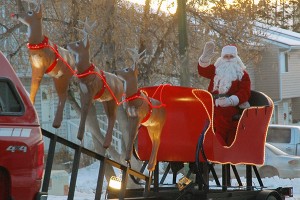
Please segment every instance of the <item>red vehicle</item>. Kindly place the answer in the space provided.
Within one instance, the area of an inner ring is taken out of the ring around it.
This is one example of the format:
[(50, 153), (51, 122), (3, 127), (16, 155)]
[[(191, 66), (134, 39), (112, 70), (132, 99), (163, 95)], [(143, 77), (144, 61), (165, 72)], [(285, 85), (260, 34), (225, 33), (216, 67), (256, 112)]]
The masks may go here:
[(31, 200), (39, 198), (44, 166), (44, 144), (37, 114), (24, 87), (16, 75), (12, 67), (4, 55), (0, 51), (0, 199), (3, 200), (11, 199), (16, 200)]

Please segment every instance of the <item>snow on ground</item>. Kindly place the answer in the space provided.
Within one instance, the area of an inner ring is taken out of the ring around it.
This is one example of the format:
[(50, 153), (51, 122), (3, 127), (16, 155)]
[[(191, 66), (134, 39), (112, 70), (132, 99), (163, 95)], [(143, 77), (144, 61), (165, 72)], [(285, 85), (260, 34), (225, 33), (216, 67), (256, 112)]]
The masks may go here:
[[(85, 168), (80, 169), (78, 173), (76, 188), (74, 200), (94, 200), (95, 196), (95, 190), (97, 182), (99, 167), (99, 162), (96, 162)], [(271, 178), (265, 178), (262, 180), (265, 187), (272, 188), (272, 189), (280, 187), (291, 186), (293, 187), (294, 197), (285, 199), (292, 200), (300, 200), (300, 178), (288, 179), (284, 179), (277, 177), (273, 177)], [(59, 196), (49, 195), (48, 200), (67, 200), (67, 196)], [(105, 199), (105, 194), (107, 186), (107, 180), (103, 184), (103, 192), (100, 199)], [(172, 184), (172, 176), (173, 175), (169, 174), (166, 179), (165, 183)], [(253, 185), (259, 185), (257, 181), (253, 178)], [(244, 183), (246, 181), (244, 177), (241, 177), (241, 181)], [(233, 186), (238, 184), (233, 179), (232, 184)], [(178, 180), (182, 177), (179, 174), (177, 178)], [(215, 184), (212, 181), (211, 184)]]

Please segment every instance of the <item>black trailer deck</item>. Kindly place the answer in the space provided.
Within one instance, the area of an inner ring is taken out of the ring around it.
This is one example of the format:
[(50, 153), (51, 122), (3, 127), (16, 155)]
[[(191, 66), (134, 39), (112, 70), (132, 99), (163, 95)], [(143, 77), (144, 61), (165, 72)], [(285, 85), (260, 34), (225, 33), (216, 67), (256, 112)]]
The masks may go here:
[[(203, 191), (198, 190), (196, 186), (191, 185), (190, 187), (183, 191), (179, 191), (175, 184), (173, 187), (167, 187), (162, 186), (159, 191), (155, 191), (151, 190), (146, 196), (143, 189), (127, 189), (126, 194), (124, 199), (150, 199), (173, 200), (191, 200), (195, 199), (200, 200), (198, 199), (205, 200), (227, 200), (225, 199), (232, 200), (261, 200), (265, 199), (274, 200), (285, 199), (285, 197), (275, 190), (263, 190), (259, 189), (255, 190), (250, 190), (236, 189), (225, 191), (214, 189), (210, 190), (209, 192)], [(110, 191), (109, 195), (106, 199), (120, 199), (118, 195), (118, 191)]]
[[(167, 200), (182, 199), (200, 199), (215, 200), (219, 199), (226, 200), (284, 200), (286, 196), (292, 196), (292, 187), (283, 187), (271, 189), (265, 188), (256, 168), (256, 166), (250, 165), (246, 165), (246, 182), (244, 185), (241, 181), (238, 173), (234, 165), (226, 164), (222, 166), (222, 183), (220, 183), (213, 164), (206, 162), (196, 164), (196, 169), (194, 163), (190, 164), (190, 170), (177, 184), (176, 181), (178, 172), (182, 167), (184, 163), (174, 163), (170, 162), (166, 168), (161, 179), (159, 181), (159, 164), (156, 168), (149, 176), (144, 173), (147, 163), (146, 161), (139, 172), (128, 167), (107, 158), (104, 156), (91, 151), (77, 144), (73, 143), (50, 132), (42, 130), (43, 135), (49, 138), (50, 142), (44, 177), (42, 185), (42, 194), (47, 194), (49, 186), (51, 172), (55, 150), (56, 142), (76, 150), (73, 161), (70, 184), (68, 195), (68, 200), (74, 199), (77, 176), (79, 167), (80, 157), (83, 154), (92, 157), (100, 162), (100, 166), (95, 194), (95, 200), (103, 199), (102, 189), (104, 180), (105, 169), (105, 165), (110, 165), (117, 168), (122, 172), (120, 181), (121, 183), (121, 190), (115, 190), (109, 187), (105, 196), (106, 199), (163, 199)], [(231, 167), (239, 186), (231, 186), (231, 171)], [(128, 178), (130, 178), (137, 184), (137, 189), (127, 187)], [(165, 178), (171, 172), (173, 176), (173, 180), (172, 184), (165, 184)], [(209, 185), (209, 176), (215, 180), (216, 185)], [(253, 186), (253, 177), (258, 180), (260, 186)], [(193, 172), (196, 176), (195, 180), (188, 179)], [(35, 199), (41, 199), (40, 196)]]
[[(181, 163), (169, 163), (161, 179), (158, 180), (158, 164), (153, 174), (153, 180), (148, 192), (144, 189), (126, 189), (124, 199), (151, 199), (174, 200), (180, 199), (183, 200), (191, 199), (215, 200), (219, 199), (226, 200), (284, 200), (287, 196), (292, 197), (293, 187), (265, 188), (256, 167), (251, 165), (246, 165), (245, 169), (246, 171), (246, 183), (242, 183), (235, 166), (227, 164), (222, 165), (222, 183), (220, 183), (215, 171), (213, 164), (207, 163), (201, 163), (201, 176), (196, 173), (196, 180), (192, 181), (189, 177), (191, 175), (191, 171), (187, 172), (187, 177), (183, 177), (176, 183), (177, 172), (181, 169), (177, 166)], [(109, 189), (107, 199), (123, 199), (118, 195), (120, 194), (118, 190)], [(173, 179), (173, 184), (164, 184), (165, 179), (170, 170), (172, 171)], [(231, 186), (231, 172), (230, 168), (231, 168), (238, 183), (238, 186)], [(209, 185), (209, 177), (212, 177), (215, 181), (216, 185)], [(252, 186), (254, 177), (258, 180), (259, 186)], [(141, 172), (146, 168), (143, 165)]]

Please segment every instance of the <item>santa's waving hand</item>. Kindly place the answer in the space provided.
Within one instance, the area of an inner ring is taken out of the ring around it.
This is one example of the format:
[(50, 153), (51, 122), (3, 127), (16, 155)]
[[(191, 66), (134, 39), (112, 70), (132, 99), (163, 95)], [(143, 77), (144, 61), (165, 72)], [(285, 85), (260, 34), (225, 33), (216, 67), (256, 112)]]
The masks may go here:
[(208, 41), (205, 45), (203, 52), (199, 59), (198, 66), (198, 72), (200, 76), (210, 79), (208, 90), (212, 94), (215, 103), (214, 116), (214, 126), (215, 132), (218, 137), (220, 142), (224, 145), (231, 145), (234, 139), (236, 130), (237, 122), (232, 120), (233, 116), (239, 113), (239, 106), (244, 108), (249, 106), (250, 88), (251, 84), (249, 76), (245, 69), (247, 69), (238, 55), (237, 47), (233, 45), (227, 45), (222, 48), (221, 57), (218, 58), (214, 64), (211, 64), (211, 59), (215, 56), (216, 52), (214, 51), (215, 45), (213, 41)]
[(201, 63), (201, 66), (204, 67), (208, 66), (210, 64), (211, 60), (217, 53), (218, 52), (214, 52), (215, 46), (214, 42), (212, 41), (210, 41), (206, 43), (204, 48), (203, 51), (203, 52), (199, 59), (199, 63)]

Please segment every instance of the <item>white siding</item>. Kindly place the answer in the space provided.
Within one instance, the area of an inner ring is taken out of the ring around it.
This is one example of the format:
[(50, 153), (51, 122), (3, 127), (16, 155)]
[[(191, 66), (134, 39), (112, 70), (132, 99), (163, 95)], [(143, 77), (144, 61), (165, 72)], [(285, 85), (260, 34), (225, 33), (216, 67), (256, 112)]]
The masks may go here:
[(266, 50), (262, 52), (262, 60), (259, 64), (255, 69), (255, 89), (259, 91), (263, 92), (273, 99), (273, 101), (276, 101), (280, 99), (280, 86), (279, 73), (279, 69), (278, 58), (279, 50), (276, 46), (271, 46), (266, 49)]
[(298, 50), (296, 51), (292, 51), (288, 53), (288, 64), (289, 62), (288, 68), (288, 72), (286, 72), (282, 73), (282, 97), (285, 98), (289, 98), (300, 97), (300, 83), (299, 79), (300, 75), (300, 51)]

